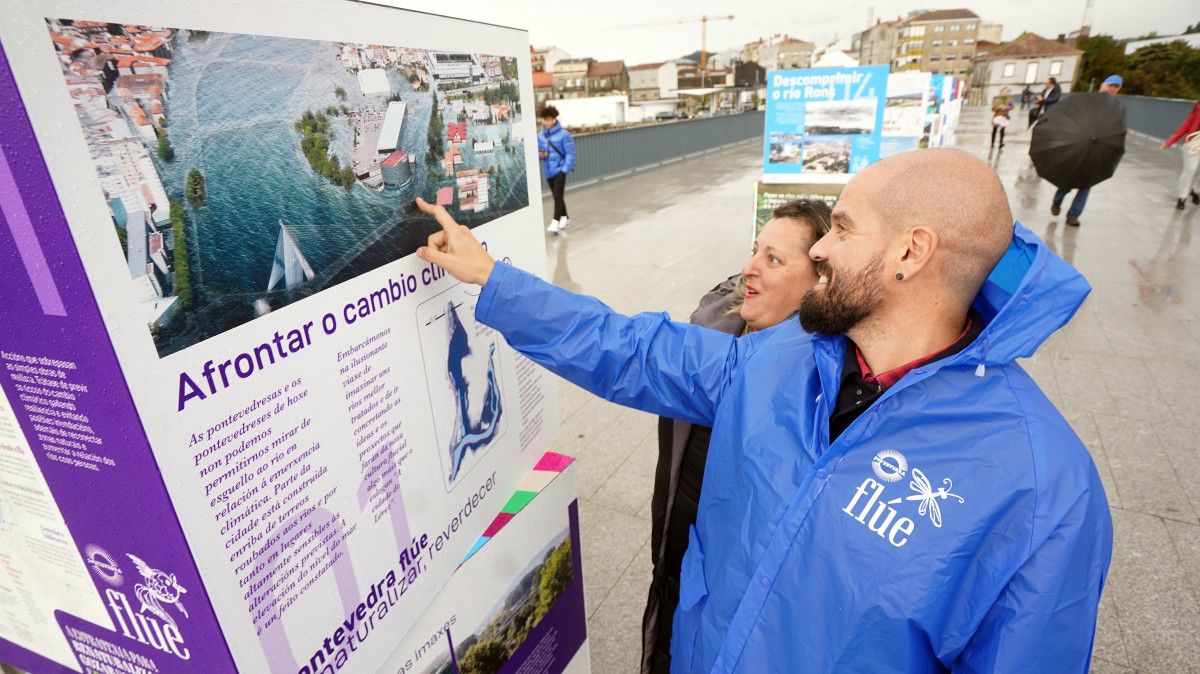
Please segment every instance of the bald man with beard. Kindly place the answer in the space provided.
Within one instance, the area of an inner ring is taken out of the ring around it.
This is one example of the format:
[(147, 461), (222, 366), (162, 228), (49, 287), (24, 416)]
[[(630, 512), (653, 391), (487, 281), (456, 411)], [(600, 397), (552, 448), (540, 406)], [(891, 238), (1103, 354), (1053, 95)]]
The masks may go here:
[(484, 285), (475, 318), (499, 330), (514, 348), (561, 376), (611, 401), (714, 428), (696, 523), (690, 533), (672, 635), (672, 672), (1078, 672), (1088, 670), (1099, 599), (1111, 555), (1112, 531), (1106, 497), (1087, 449), (1015, 359), (1031, 356), (1044, 339), (1069, 321), (1090, 290), (1084, 278), (1014, 221), (1001, 183), (985, 163), (961, 151), (941, 149), (906, 153), (882, 160), (851, 179), (833, 212), (833, 229), (810, 250), (821, 276), (799, 307), (799, 320), (739, 338), (672, 321), (664, 314), (619, 315), (595, 299), (571, 294), (494, 260), (442, 210), (420, 202), (443, 226), (418, 253), (462, 281)]

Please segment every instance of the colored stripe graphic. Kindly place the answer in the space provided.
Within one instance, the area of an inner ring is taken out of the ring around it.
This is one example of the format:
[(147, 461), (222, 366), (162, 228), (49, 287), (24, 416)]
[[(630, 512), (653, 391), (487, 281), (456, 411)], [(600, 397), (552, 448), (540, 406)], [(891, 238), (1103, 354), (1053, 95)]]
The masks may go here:
[(559, 474), (576, 460), (569, 456), (547, 451), (541, 458), (535, 467), (522, 481), (518, 488), (502, 508), (500, 512), (466, 554), (459, 566), (468, 560), (516, 516), (522, 510)]
[(501, 512), (483, 533), (483, 537), (487, 538), (491, 538), (513, 518), (513, 514)]
[(568, 466), (575, 461), (574, 457), (553, 452), (546, 452), (535, 467), (534, 471), (547, 471), (555, 473), (560, 473)]
[(520, 491), (516, 491), (502, 508), (501, 514), (514, 514), (518, 513), (536, 497), (537, 492)]

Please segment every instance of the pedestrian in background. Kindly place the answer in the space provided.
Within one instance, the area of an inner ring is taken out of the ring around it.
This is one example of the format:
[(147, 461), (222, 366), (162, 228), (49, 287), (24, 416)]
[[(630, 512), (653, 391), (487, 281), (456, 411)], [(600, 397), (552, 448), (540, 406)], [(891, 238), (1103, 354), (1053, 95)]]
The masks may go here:
[(570, 224), (564, 197), (566, 178), (574, 169), (576, 156), (572, 135), (558, 123), (559, 112), (555, 107), (547, 105), (542, 110), (540, 114), (542, 126), (538, 134), (538, 148), (543, 170), (552, 193), (554, 204), (554, 215), (546, 231), (555, 235), (566, 230)]
[(1004, 141), (1005, 131), (1009, 123), (1009, 116), (1010, 112), (1015, 106), (1008, 87), (1003, 87), (998, 96), (993, 99), (992, 106), (993, 117), (992, 122), (991, 146), (995, 147), (996, 143), (997, 130), (999, 130), (1000, 143), (999, 144), (1000, 148), (1004, 148)]
[(1062, 92), (1055, 77), (1049, 77), (1045, 83), (1045, 87), (1038, 98), (1037, 118), (1039, 119), (1044, 116), (1049, 109), (1061, 99)]
[(1020, 101), (1022, 110), (1027, 109), (1034, 99), (1034, 95), (1028, 84), (1026, 84), (1021, 94)]
[[(830, 207), (821, 201), (797, 199), (775, 208), (756, 240), (751, 255), (741, 273), (721, 282), (704, 296), (690, 318), (691, 323), (738, 336), (770, 328), (794, 316), (806, 292), (817, 284), (816, 266), (807, 251), (830, 230)], [(658, 427), (659, 452), (651, 504), (653, 573), (643, 620), (642, 674), (667, 674), (670, 670), (670, 646), (672, 619), (678, 606), (682, 560), (687, 548), (690, 527), (695, 524), (712, 428), (660, 416)]]
[(1183, 165), (1178, 184), (1176, 209), (1183, 210), (1189, 196), (1194, 204), (1200, 204), (1200, 134), (1200, 100), (1193, 107), (1189, 115), (1169, 138), (1161, 144), (1163, 151), (1182, 139), (1181, 150), (1183, 158)]
[[(1083, 211), (1090, 193), (1090, 187), (1078, 189), (1067, 213), (1066, 225), (1076, 227), (1080, 226), (1080, 217)], [(1117, 96), (1123, 84), (1123, 78), (1119, 75), (1114, 74), (1106, 77), (1099, 90), (1112, 96)], [(1060, 214), (1062, 203), (1071, 189), (1064, 187), (1058, 187), (1054, 195), (1051, 207), (1051, 214), (1056, 216)], [(1049, 80), (1053, 83), (1053, 77)]]

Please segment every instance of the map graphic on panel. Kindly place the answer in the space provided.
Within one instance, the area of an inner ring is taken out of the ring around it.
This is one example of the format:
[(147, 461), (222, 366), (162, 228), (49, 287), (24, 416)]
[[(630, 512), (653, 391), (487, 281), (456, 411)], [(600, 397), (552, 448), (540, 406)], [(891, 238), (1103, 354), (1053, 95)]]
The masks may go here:
[(477, 296), (470, 293), (467, 286), (459, 284), (425, 301), (417, 309), (417, 325), (425, 368), (438, 451), (441, 459), (446, 487), (450, 489), (477, 464), (504, 431), (510, 414), (502, 393), (504, 381), (516, 381), (509, 373), (511, 351), (496, 332), (474, 321), (474, 312)]
[[(458, 309), (452, 300), (447, 302), (445, 322), (448, 334), (447, 370), (449, 382), (455, 398), (455, 419), (449, 451), (450, 455), (450, 482), (455, 480), (467, 455), (486, 445), (496, 437), (503, 408), (496, 375), (495, 359), (496, 345), (494, 341), (487, 345), (487, 367), (486, 382), (469, 379), (465, 373), (469, 358), (472, 354), (471, 339), (458, 314)], [(471, 413), (470, 396), (473, 383), (475, 387), (484, 387), (482, 406), (477, 416)]]

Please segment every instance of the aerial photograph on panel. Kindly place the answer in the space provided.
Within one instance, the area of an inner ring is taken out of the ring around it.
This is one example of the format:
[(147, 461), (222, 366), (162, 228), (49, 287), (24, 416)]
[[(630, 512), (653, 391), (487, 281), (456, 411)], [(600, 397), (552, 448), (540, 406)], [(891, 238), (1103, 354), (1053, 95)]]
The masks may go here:
[(99, 184), (130, 273), (129, 300), (141, 310), (161, 358), (414, 252), (437, 225), (412, 208), (416, 195), (445, 206), (460, 223), (473, 227), (525, 207), (529, 203), (516, 57), (434, 51), (391, 45), (346, 43), (77, 20), (46, 20)]

